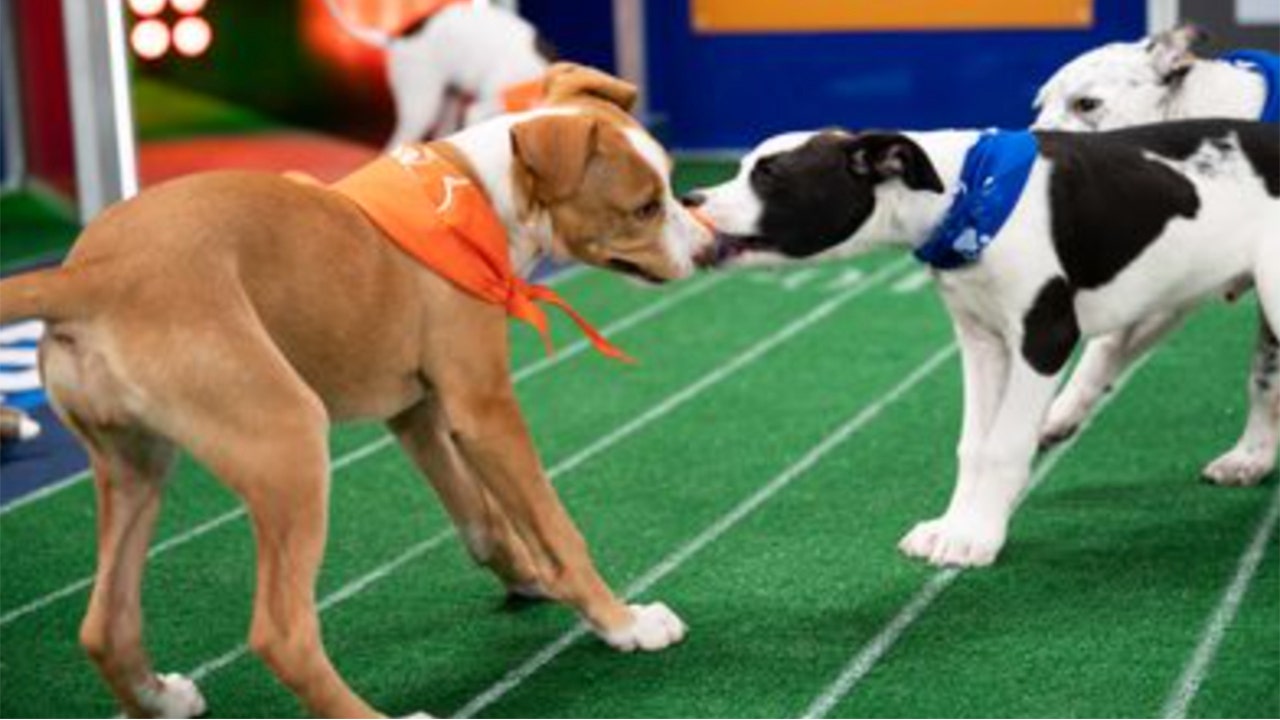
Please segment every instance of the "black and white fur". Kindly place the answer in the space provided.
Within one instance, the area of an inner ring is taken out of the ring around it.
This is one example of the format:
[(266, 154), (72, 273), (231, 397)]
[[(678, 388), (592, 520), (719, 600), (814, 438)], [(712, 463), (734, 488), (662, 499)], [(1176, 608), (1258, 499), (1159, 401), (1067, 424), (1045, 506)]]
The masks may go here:
[[(1007, 523), (1026, 486), (1039, 435), (1059, 377), (1079, 339), (1127, 327), (1155, 313), (1191, 304), (1243, 282), (1255, 281), (1266, 318), (1251, 386), (1273, 427), (1280, 421), (1280, 373), (1274, 329), (1280, 322), (1280, 140), (1271, 126), (1237, 121), (1190, 121), (1093, 134), (1037, 133), (1040, 149), (1023, 193), (1010, 218), (976, 264), (934, 275), (953, 318), (964, 365), (964, 420), (958, 449), (959, 477), (949, 506), (940, 517), (918, 524), (900, 542), (902, 552), (938, 565), (972, 566), (992, 563), (1005, 541)], [(845, 254), (887, 245), (917, 247), (931, 235), (952, 202), (965, 156), (980, 134), (976, 131), (846, 133), (830, 130), (782, 135), (765, 142), (745, 158), (735, 179), (688, 197), (720, 235), (715, 264), (765, 252), (791, 259), (835, 251)]]
[[(1205, 36), (1194, 26), (1186, 25), (1136, 41), (1111, 43), (1086, 52), (1063, 66), (1040, 88), (1035, 103), (1038, 113), (1034, 125), (1036, 129), (1098, 131), (1164, 121), (1210, 117), (1253, 119), (1259, 118), (1268, 92), (1260, 74), (1228, 62), (1198, 57), (1193, 49)], [(1174, 308), (1148, 317), (1134, 325), (1091, 340), (1051, 407), (1042, 432), (1042, 442), (1048, 445), (1072, 435), (1126, 367), (1183, 322), (1190, 308)], [(1202, 474), (1215, 483), (1226, 485), (1254, 485), (1274, 469), (1280, 439), (1267, 408), (1256, 404), (1264, 399), (1250, 384), (1249, 396), (1253, 404), (1240, 437), (1232, 447), (1204, 467)], [(1253, 364), (1267, 362), (1267, 349), (1260, 345)]]
[(347, 18), (333, 0), (323, 0), (332, 15), (344, 30), (360, 41), (385, 50), (388, 80), (397, 111), (397, 124), (386, 145), (387, 150), (425, 139), (430, 130), (441, 136), (459, 129), (448, 124), (456, 113), (450, 111), (451, 99), (461, 94), (470, 98), (460, 124), (464, 128), (505, 112), (501, 93), (509, 86), (542, 77), (557, 55), (531, 24), (512, 12), (488, 5), (450, 4), (398, 36), (359, 26)]

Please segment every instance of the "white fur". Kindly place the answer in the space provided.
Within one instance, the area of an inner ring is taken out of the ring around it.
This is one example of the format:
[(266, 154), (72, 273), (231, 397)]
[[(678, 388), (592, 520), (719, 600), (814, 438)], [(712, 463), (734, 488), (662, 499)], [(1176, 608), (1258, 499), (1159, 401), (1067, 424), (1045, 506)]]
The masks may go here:
[[(1034, 128), (1081, 131), (1114, 129), (1133, 125), (1173, 120), (1208, 117), (1255, 119), (1260, 115), (1266, 96), (1265, 81), (1256, 73), (1226, 62), (1196, 58), (1185, 48), (1168, 48), (1158, 39), (1146, 39), (1134, 42), (1109, 44), (1083, 54), (1062, 67), (1041, 87), (1035, 103), (1039, 109)], [(1169, 84), (1161, 81), (1180, 61), (1189, 69), (1181, 79)], [(1099, 108), (1086, 112), (1072, 106), (1079, 98), (1092, 98), (1100, 101)]]
[(547, 61), (535, 51), (536, 28), (515, 14), (496, 6), (471, 4), (449, 5), (438, 11), (418, 33), (398, 38), (357, 26), (345, 18), (331, 0), (326, 0), (331, 13), (344, 29), (359, 40), (385, 49), (388, 80), (396, 108), (397, 122), (386, 148), (422, 140), (434, 126), (444, 135), (456, 128), (448, 125), (453, 109), (448, 101), (450, 91), (462, 92), (472, 99), (461, 125), (466, 127), (505, 112), (501, 94), (507, 87), (541, 77), (547, 69)]
[(149, 685), (138, 690), (136, 696), (147, 717), (164, 718), (194, 718), (203, 715), (206, 710), (206, 702), (195, 683), (187, 677), (177, 674), (163, 674), (155, 678), (159, 685), (158, 689)]
[(607, 644), (616, 650), (623, 652), (632, 652), (636, 650), (656, 651), (678, 643), (683, 639), (687, 631), (685, 623), (662, 602), (645, 605), (635, 604), (629, 606), (634, 620), (628, 625), (612, 631), (595, 630), (596, 634)]
[[(1035, 161), (1022, 196), (980, 264), (934, 275), (955, 324), (964, 363), (964, 415), (958, 451), (959, 471), (955, 492), (943, 516), (918, 524), (899, 544), (903, 552), (936, 565), (971, 566), (991, 564), (1003, 545), (1008, 521), (1024, 490), (1057, 379), (1033, 370), (1021, 352), (1025, 313), (1049, 279), (1064, 275), (1052, 242), (1048, 186), (1051, 162), (1041, 157)], [(1280, 226), (1280, 201), (1268, 196), (1232, 136), (1227, 143), (1234, 151), (1225, 155), (1210, 142), (1185, 161), (1161, 160), (1193, 182), (1202, 206), (1194, 219), (1174, 218), (1141, 255), (1104, 286), (1076, 293), (1074, 307), (1080, 328), (1086, 336), (1108, 333), (1188, 306), (1252, 276), (1270, 318), (1280, 317), (1280, 245), (1268, 230)], [(916, 192), (894, 179), (878, 184), (873, 214), (840, 247), (846, 253), (860, 253), (887, 245), (913, 248), (924, 242), (941, 220), (955, 194), (965, 154), (979, 134), (973, 130), (906, 134), (925, 151), (944, 185), (944, 193)], [(752, 166), (764, 152), (749, 154), (740, 173), (727, 183), (704, 191), (702, 210), (714, 226), (726, 233), (752, 235), (763, 209), (747, 180)], [(1276, 448), (1273, 435), (1280, 408), (1280, 395), (1273, 393), (1255, 404), (1268, 413), (1257, 421), (1260, 438), (1218, 462), (1227, 481), (1274, 464)], [(782, 147), (798, 145), (791, 136)]]

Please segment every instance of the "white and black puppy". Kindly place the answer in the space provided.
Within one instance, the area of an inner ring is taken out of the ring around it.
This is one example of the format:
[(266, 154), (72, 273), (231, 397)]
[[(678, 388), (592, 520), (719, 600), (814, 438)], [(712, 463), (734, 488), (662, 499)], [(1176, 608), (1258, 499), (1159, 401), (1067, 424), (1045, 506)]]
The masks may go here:
[(1280, 139), (1272, 126), (1239, 121), (1189, 121), (1092, 134), (1017, 131), (861, 132), (826, 131), (787, 134), (768, 140), (746, 157), (735, 179), (687, 197), (719, 234), (716, 252), (704, 264), (724, 264), (753, 253), (801, 259), (840, 247), (842, 254), (888, 245), (905, 246), (931, 267), (954, 321), (964, 364), (964, 416), (959, 448), (959, 478), (949, 506), (941, 517), (918, 524), (899, 544), (903, 552), (938, 565), (972, 566), (992, 563), (1005, 541), (1007, 522), (1025, 489), (1043, 421), (1059, 376), (1080, 338), (1110, 332), (1168, 308), (1183, 307), (1242, 282), (1254, 281), (1269, 322), (1261, 333), (1251, 389), (1274, 423), (1280, 422), (1280, 352), (1274, 331), (1280, 319)]
[[(1034, 103), (1039, 112), (1034, 125), (1035, 129), (1096, 131), (1170, 120), (1218, 117), (1280, 122), (1280, 55), (1257, 51), (1235, 51), (1216, 58), (1200, 58), (1193, 49), (1205, 36), (1197, 27), (1186, 25), (1138, 41), (1110, 43), (1080, 55), (1062, 67), (1041, 88)], [(1188, 310), (1180, 308), (1148, 317), (1138, 323), (1090, 341), (1070, 377), (1051, 406), (1041, 437), (1046, 445), (1072, 435), (1125, 367), (1182, 322)], [(1255, 484), (1274, 468), (1278, 438), (1266, 407), (1253, 407), (1238, 442), (1204, 468), (1203, 475), (1216, 483), (1230, 485)]]
[(386, 145), (387, 149), (424, 140), (433, 127), (440, 136), (461, 128), (451, 126), (451, 99), (460, 95), (469, 98), (460, 125), (466, 127), (499, 114), (530, 109), (521, 99), (513, 99), (512, 91), (538, 80), (556, 59), (556, 51), (537, 32), (533, 26), (518, 15), (498, 7), (445, 0), (440, 8), (396, 35), (357, 25), (345, 16), (334, 0), (323, 0), (336, 21), (355, 38), (386, 51), (387, 75), (397, 114), (396, 126)]

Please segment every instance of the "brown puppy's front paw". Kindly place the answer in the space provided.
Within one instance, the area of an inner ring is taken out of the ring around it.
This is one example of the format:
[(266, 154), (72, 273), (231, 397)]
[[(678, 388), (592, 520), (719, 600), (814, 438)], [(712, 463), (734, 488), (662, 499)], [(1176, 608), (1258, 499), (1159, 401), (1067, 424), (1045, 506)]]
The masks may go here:
[(663, 649), (682, 641), (687, 633), (687, 625), (667, 606), (660, 602), (646, 605), (634, 604), (628, 606), (632, 619), (630, 623), (613, 630), (595, 630), (596, 634), (610, 646), (622, 652), (631, 652), (638, 650), (651, 652)]

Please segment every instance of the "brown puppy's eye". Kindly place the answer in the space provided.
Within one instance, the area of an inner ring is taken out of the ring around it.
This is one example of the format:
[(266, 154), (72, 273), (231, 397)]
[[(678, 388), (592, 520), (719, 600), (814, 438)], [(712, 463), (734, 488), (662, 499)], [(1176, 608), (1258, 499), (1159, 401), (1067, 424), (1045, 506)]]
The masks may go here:
[(1074, 99), (1071, 104), (1072, 110), (1079, 114), (1088, 114), (1098, 109), (1103, 104), (1100, 99), (1094, 97), (1082, 96)]
[(659, 199), (654, 199), (636, 209), (633, 214), (638, 220), (647, 221), (654, 219), (662, 212), (662, 203)]

